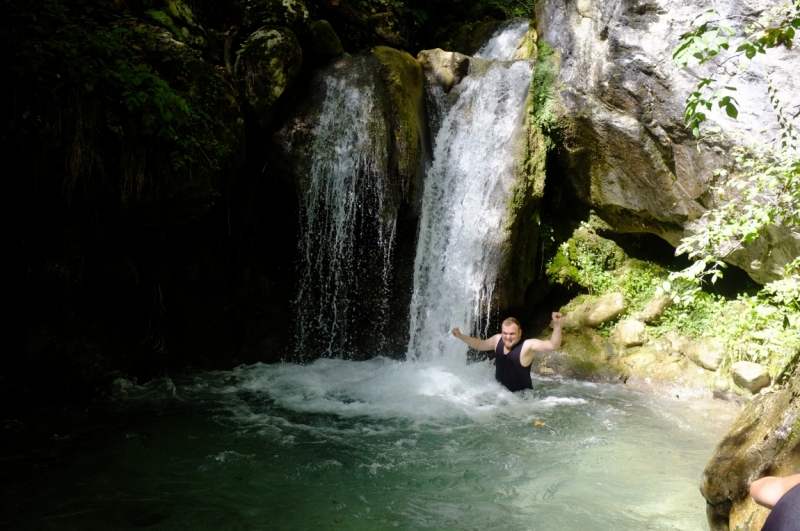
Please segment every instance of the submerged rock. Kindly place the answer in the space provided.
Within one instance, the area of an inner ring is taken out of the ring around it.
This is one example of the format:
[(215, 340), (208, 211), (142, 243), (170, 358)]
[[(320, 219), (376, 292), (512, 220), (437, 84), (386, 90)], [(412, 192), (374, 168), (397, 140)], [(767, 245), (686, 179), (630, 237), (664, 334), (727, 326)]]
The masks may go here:
[(762, 389), (770, 385), (771, 379), (766, 368), (757, 363), (746, 361), (741, 361), (733, 364), (730, 369), (733, 380), (739, 386), (747, 389), (753, 394), (757, 393)]

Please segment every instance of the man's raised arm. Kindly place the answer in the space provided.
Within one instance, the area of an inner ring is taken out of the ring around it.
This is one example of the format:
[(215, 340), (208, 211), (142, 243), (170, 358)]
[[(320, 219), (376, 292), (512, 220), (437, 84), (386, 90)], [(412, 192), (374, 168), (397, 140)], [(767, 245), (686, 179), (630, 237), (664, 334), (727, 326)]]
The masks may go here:
[(487, 339), (481, 339), (468, 336), (462, 333), (461, 332), (459, 327), (454, 327), (451, 332), (455, 337), (463, 341), (470, 347), (476, 350), (483, 351), (493, 351), (496, 347), (500, 337), (499, 333)]

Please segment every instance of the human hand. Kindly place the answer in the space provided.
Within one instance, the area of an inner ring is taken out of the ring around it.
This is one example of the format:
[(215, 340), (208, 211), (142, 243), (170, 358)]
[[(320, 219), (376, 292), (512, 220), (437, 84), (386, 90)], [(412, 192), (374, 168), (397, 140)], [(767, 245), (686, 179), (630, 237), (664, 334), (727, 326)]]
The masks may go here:
[(552, 312), (551, 316), (554, 324), (561, 324), (563, 317), (563, 315), (559, 312)]
[(454, 327), (451, 332), (453, 336), (457, 337), (455, 338), (460, 338), (461, 334), (460, 328), (458, 327)]

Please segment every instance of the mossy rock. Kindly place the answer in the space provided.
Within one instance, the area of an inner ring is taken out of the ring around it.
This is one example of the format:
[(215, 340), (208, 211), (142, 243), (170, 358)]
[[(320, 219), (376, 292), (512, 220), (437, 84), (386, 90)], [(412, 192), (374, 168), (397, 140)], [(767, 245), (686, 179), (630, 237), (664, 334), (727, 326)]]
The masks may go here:
[(623, 381), (627, 378), (627, 369), (613, 359), (613, 347), (601, 336), (591, 329), (583, 329), (573, 332), (563, 334), (561, 348), (556, 352), (541, 352), (536, 354), (531, 365), (533, 372), (545, 376), (558, 376), (589, 381), (616, 383)]
[(707, 502), (707, 513), (710, 529), (736, 529), (756, 531), (761, 528), (769, 511), (755, 504), (749, 494), (749, 485), (753, 481), (767, 475), (785, 476), (796, 473), (800, 465), (800, 375), (796, 370), (781, 391), (756, 396), (747, 404), (716, 448), (706, 467), (701, 480), (700, 489)]
[(401, 183), (401, 192), (407, 202), (413, 204), (421, 186), (417, 179), (420, 174), (425, 127), (423, 75), (421, 67), (417, 60), (407, 53), (386, 46), (379, 46), (372, 49), (370, 53), (380, 62), (379, 75), (387, 90), (394, 133), (394, 143), (389, 166), (394, 168)]
[(194, 47), (206, 47), (206, 32), (199, 23), (189, 5), (182, 0), (162, 0), (150, 3), (151, 9), (145, 12), (149, 19), (156, 24), (170, 31), (176, 39)]
[(288, 87), (300, 71), (303, 55), (301, 48), (293, 32), (287, 28), (275, 26), (264, 26), (248, 37), (244, 43), (237, 57), (234, 69), (235, 76), (244, 81), (246, 98), (257, 126), (264, 127), (269, 125), (273, 115), (272, 106)]
[(617, 269), (623, 265), (627, 259), (625, 252), (613, 241), (599, 236), (585, 227), (580, 227), (575, 231), (570, 239), (560, 246), (556, 255), (547, 267), (548, 278), (551, 283), (569, 286), (577, 284), (589, 289), (586, 277), (581, 277), (576, 264), (590, 264), (604, 271), (611, 271)]

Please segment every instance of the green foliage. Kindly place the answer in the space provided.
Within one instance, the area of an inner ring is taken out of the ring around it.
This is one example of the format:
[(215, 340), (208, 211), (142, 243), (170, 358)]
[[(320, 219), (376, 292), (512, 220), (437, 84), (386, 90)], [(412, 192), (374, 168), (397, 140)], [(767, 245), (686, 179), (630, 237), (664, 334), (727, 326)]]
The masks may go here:
[(757, 54), (765, 54), (768, 49), (783, 46), (791, 50), (796, 29), (800, 28), (800, 0), (796, 0), (765, 11), (758, 16), (747, 20), (742, 37), (738, 38), (732, 22), (720, 16), (716, 10), (712, 9), (698, 15), (693, 23), (695, 29), (684, 34), (673, 55), (673, 59), (679, 68), (684, 68), (694, 61), (701, 65), (710, 62), (716, 67), (708, 77), (702, 77), (695, 90), (686, 98), (685, 121), (696, 138), (700, 138), (700, 125), (707, 120), (706, 112), (711, 111), (715, 104), (734, 119), (738, 116), (738, 102), (728, 93), (737, 90), (733, 86), (720, 84), (715, 75), (729, 62), (741, 70), (746, 69)]
[(725, 342), (727, 354), (722, 366), (723, 370), (738, 361), (750, 361), (760, 363), (768, 367), (773, 377), (778, 376), (787, 366), (800, 347), (800, 335), (797, 330), (800, 323), (800, 311), (783, 312), (784, 308), (770, 304), (776, 301), (768, 300), (763, 295), (755, 296), (740, 295), (736, 301), (729, 301), (719, 296), (701, 292), (693, 300), (691, 304), (676, 304), (667, 309), (658, 327), (653, 331), (653, 335), (660, 335), (671, 329), (678, 329), (693, 337), (719, 337)]
[[(15, 42), (16, 48), (5, 67), (11, 74), (10, 85), (17, 98), (25, 101), (24, 112), (13, 112), (7, 120), (3, 140), (32, 144), (43, 141), (46, 149), (63, 150), (64, 123), (71, 129), (75, 144), (66, 155), (72, 180), (86, 177), (87, 169), (73, 153), (84, 153), (83, 158), (107, 159), (97, 151), (117, 140), (117, 144), (136, 151), (119, 154), (122, 175), (126, 181), (139, 180), (134, 186), (138, 192), (142, 190), (142, 168), (148, 158), (159, 166), (154, 173), (187, 172), (192, 164), (199, 161), (203, 145), (213, 153), (202, 158), (216, 160), (225, 151), (213, 152), (215, 146), (206, 134), (212, 129), (208, 110), (203, 108), (205, 94), (178, 89), (185, 81), (178, 61), (164, 50), (162, 30), (142, 23), (115, 3), (98, 0), (40, 0), (29, 2), (9, 0), (2, 5), (7, 18), (1, 30), (7, 42)], [(179, 33), (166, 13), (152, 10), (144, 12), (146, 17)], [(170, 78), (159, 72), (160, 67), (169, 72)], [(89, 135), (96, 139), (94, 144), (87, 143)]]
[[(733, 251), (752, 243), (773, 226), (800, 229), (800, 153), (797, 148), (797, 138), (790, 117), (781, 104), (775, 84), (769, 79), (768, 96), (778, 118), (781, 134), (777, 145), (757, 148), (739, 144), (731, 151), (735, 169), (733, 173), (719, 168), (714, 175), (724, 183), (714, 190), (720, 205), (703, 214), (695, 234), (683, 239), (676, 252), (696, 260), (692, 266), (671, 276), (672, 283), (664, 287), (678, 303), (675, 316), (684, 316), (708, 304), (699, 297), (701, 285), (708, 279), (713, 283), (723, 275), (724, 261)], [(727, 338), (730, 361), (744, 359), (769, 363), (775, 376), (800, 348), (798, 326), (800, 305), (800, 256), (785, 267), (785, 277), (767, 284), (758, 297), (740, 297), (738, 311), (726, 313), (722, 307), (708, 313), (718, 319), (705, 320), (695, 315), (690, 322), (701, 324), (703, 330)], [(741, 69), (746, 69), (749, 60), (778, 46), (792, 47), (795, 29), (800, 27), (800, 1), (770, 9), (748, 25), (733, 54), (720, 62), (717, 58), (732, 46), (728, 39), (736, 34), (712, 9), (698, 17), (696, 30), (686, 34), (674, 55), (677, 64), (684, 68), (693, 57), (701, 64), (713, 60), (719, 69), (727, 61), (736, 61)], [(707, 119), (703, 110), (710, 110), (713, 103), (725, 108), (728, 115), (737, 118), (736, 101), (720, 94), (722, 90), (736, 90), (732, 87), (719, 87), (715, 76), (701, 79), (696, 91), (687, 98), (686, 121), (696, 136), (700, 136), (700, 124)], [(754, 261), (752, 266), (755, 270), (762, 265)]]
[(551, 149), (555, 147), (557, 138), (563, 128), (561, 117), (557, 104), (556, 91), (556, 82), (558, 74), (558, 68), (554, 51), (547, 43), (540, 41), (537, 45), (537, 55), (531, 82), (530, 89), (532, 96), (533, 111), (531, 117), (532, 123), (540, 128), (544, 135), (547, 148)]
[(577, 284), (596, 294), (604, 293), (615, 285), (615, 275), (611, 273), (620, 266), (626, 258), (623, 252), (612, 241), (599, 237), (587, 227), (583, 227), (574, 233), (572, 238), (561, 244), (555, 256), (547, 265), (546, 272), (551, 283), (569, 286), (573, 284)]

